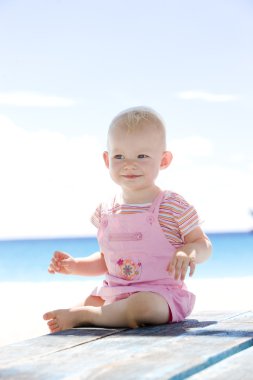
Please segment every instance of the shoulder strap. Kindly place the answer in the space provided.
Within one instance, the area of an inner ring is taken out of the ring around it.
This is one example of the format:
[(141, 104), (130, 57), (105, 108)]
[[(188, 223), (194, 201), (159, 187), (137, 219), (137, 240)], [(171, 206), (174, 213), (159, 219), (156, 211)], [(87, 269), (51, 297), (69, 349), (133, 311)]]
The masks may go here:
[(111, 197), (106, 200), (104, 200), (101, 204), (101, 215), (107, 215), (109, 211), (109, 210), (113, 210), (115, 206), (116, 200), (116, 196), (112, 197)]
[(153, 216), (158, 215), (159, 211), (160, 205), (163, 199), (166, 192), (167, 191), (161, 191), (156, 197), (152, 203), (150, 207), (149, 212), (153, 213), (155, 215)]

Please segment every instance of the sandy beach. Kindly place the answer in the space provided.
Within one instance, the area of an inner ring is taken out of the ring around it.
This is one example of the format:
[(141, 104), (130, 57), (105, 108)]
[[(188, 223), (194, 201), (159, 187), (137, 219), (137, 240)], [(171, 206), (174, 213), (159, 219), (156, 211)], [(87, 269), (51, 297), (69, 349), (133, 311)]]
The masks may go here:
[[(31, 282), (4, 282), (0, 283), (0, 300), (1, 304), (0, 323), (0, 346), (17, 342), (21, 340), (28, 339), (49, 333), (46, 325), (41, 316), (47, 311), (59, 308), (66, 308), (74, 305), (80, 302), (93, 288), (95, 284), (94, 281), (72, 282), (62, 282), (41, 282), (37, 283)], [(249, 297), (250, 289), (253, 289), (253, 277), (242, 277), (244, 278), (188, 279), (186, 282), (189, 289), (196, 294), (197, 299), (194, 312), (203, 311), (232, 310), (236, 311), (253, 309), (253, 299)]]

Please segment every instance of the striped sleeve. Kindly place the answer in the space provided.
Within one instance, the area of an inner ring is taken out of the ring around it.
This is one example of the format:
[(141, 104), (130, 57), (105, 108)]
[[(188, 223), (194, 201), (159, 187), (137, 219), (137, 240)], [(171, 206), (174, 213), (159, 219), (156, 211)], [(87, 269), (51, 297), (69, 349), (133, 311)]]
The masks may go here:
[(91, 221), (93, 225), (97, 228), (99, 228), (101, 219), (101, 212), (102, 204), (101, 205), (100, 203), (94, 212), (91, 217)]
[(189, 205), (182, 213), (178, 220), (177, 219), (178, 224), (181, 234), (184, 237), (186, 235), (195, 228), (200, 225), (200, 221), (197, 213), (195, 209), (192, 205)]
[(159, 215), (159, 221), (162, 228), (166, 236), (170, 241), (176, 245), (183, 243), (184, 237), (186, 235), (195, 228), (201, 223), (199, 217), (195, 208), (191, 205), (180, 195), (176, 193), (172, 192), (168, 192), (160, 206)]

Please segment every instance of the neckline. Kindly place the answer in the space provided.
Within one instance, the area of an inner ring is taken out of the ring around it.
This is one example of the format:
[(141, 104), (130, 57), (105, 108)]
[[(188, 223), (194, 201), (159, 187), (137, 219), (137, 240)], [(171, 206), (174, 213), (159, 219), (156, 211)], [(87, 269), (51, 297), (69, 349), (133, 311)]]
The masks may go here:
[(122, 204), (130, 206), (144, 207), (149, 206), (153, 203), (152, 202), (149, 202), (145, 203), (122, 203)]
[(123, 197), (121, 192), (116, 193), (114, 197), (114, 204), (123, 205), (127, 205), (131, 206), (131, 205), (135, 206), (139, 207), (138, 206), (142, 207), (143, 206), (152, 206), (155, 201), (156, 203), (156, 199), (157, 199), (162, 195), (160, 194), (164, 194), (164, 190), (159, 189), (159, 190), (155, 196), (152, 201), (148, 202), (143, 202), (139, 203), (135, 202), (125, 202), (123, 201)]
[(161, 205), (160, 204), (165, 192), (164, 190), (160, 190), (158, 194), (155, 197), (152, 202), (140, 203), (131, 203), (119, 202), (119, 197), (121, 197), (122, 196), (118, 194), (114, 196), (113, 207), (117, 206), (119, 207), (123, 205), (127, 206), (144, 207), (148, 207), (147, 212), (151, 212), (153, 213), (157, 207), (157, 204)]

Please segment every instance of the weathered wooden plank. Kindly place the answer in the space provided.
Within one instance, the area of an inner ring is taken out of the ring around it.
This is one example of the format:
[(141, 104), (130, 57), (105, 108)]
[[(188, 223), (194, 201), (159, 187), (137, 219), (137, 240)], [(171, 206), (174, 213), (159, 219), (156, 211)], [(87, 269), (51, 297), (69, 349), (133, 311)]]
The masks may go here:
[[(86, 344), (94, 340), (105, 338), (110, 335), (118, 333), (123, 331), (127, 331), (129, 329), (114, 329), (92, 328), (77, 328), (54, 334), (51, 334), (28, 340), (7, 346), (1, 348), (0, 357), (0, 369), (7, 367), (12, 367), (21, 365), (21, 362), (31, 361), (43, 356), (50, 356), (55, 352), (66, 350), (84, 344)], [(185, 333), (187, 328), (199, 327), (203, 327), (211, 323), (215, 323), (212, 321), (206, 321), (200, 322), (196, 319), (189, 319), (183, 322), (170, 325), (169, 328), (171, 336), (177, 336)], [(151, 335), (156, 334), (163, 333), (164, 326), (149, 327), (148, 333)], [(138, 329), (138, 335), (147, 334), (145, 329)], [(137, 330), (130, 329), (131, 333), (136, 334)], [(167, 324), (165, 327), (167, 331)], [(3, 377), (3, 371), (1, 371)]]
[(20, 379), (25, 378), (42, 380), (53, 379), (112, 379), (170, 379), (177, 380), (184, 379), (203, 370), (209, 366), (252, 345), (253, 341), (253, 312), (227, 316), (224, 321), (217, 322), (213, 320), (200, 322), (189, 320), (182, 323), (123, 331), (119, 333), (65, 350), (56, 352), (48, 356), (39, 357), (14, 364), (2, 367), (0, 378), (5, 379)]
[(226, 380), (230, 379), (237, 380), (245, 380), (252, 379), (253, 375), (253, 347), (244, 350), (206, 369), (197, 374), (190, 377), (190, 380), (218, 380), (216, 379), (222, 380)]
[(1, 347), (0, 352), (0, 368), (6, 365), (15, 363), (16, 365), (19, 361), (30, 360), (38, 356), (43, 356), (50, 355), (55, 352), (65, 350), (82, 344), (86, 344), (91, 341), (103, 338), (109, 335), (126, 330), (124, 329), (89, 328), (78, 328), (65, 331), (58, 333), (45, 335), (40, 337), (27, 340), (6, 346)]
[[(94, 330), (88, 329), (73, 329), (62, 333), (50, 335), (25, 342), (23, 349), (19, 343), (15, 349), (16, 359), (13, 360), (13, 345), (11, 346), (4, 347), (5, 351), (4, 353), (5, 358), (0, 359), (0, 378), (7, 379), (27, 377), (36, 378), (37, 374), (31, 372), (28, 376), (25, 370), (25, 372), (19, 370), (24, 362), (28, 361), (27, 365), (29, 366), (29, 362), (34, 360), (36, 356), (48, 355), (45, 349), (49, 348), (48, 356), (54, 352), (65, 349), (71, 348), (71, 344), (73, 344), (72, 334), (77, 334), (83, 331), (88, 330), (88, 334)], [(173, 337), (184, 333), (187, 327), (202, 326), (206, 326), (208, 322), (204, 322), (200, 323), (196, 320), (187, 320), (181, 324), (176, 324), (170, 325), (170, 335)], [(58, 340), (62, 334), (65, 342), (69, 333), (71, 343), (65, 344), (64, 348)], [(158, 326), (149, 329), (150, 335), (154, 334), (158, 335), (162, 326)], [(146, 334), (143, 328), (137, 331), (139, 335)], [(136, 334), (137, 330), (130, 330), (132, 334)], [(52, 338), (57, 338), (52, 340), (49, 345), (48, 340)], [(25, 352), (25, 356), (21, 356), (21, 352)], [(56, 347), (50, 347), (55, 343), (56, 343)], [(81, 337), (81, 342), (85, 340)], [(33, 348), (35, 348), (35, 353), (33, 352)], [(160, 335), (164, 335), (162, 331)], [(93, 355), (95, 360), (95, 355)], [(12, 356), (9, 356), (10, 353)], [(36, 360), (38, 360), (37, 356)]]
[(237, 319), (239, 315), (241, 320), (241, 318), (243, 318), (247, 317), (248, 313), (252, 314), (252, 310), (248, 309), (250, 310), (245, 310), (237, 311), (239, 310), (230, 311), (232, 310), (226, 311), (213, 310), (209, 311), (202, 311), (195, 313), (191, 314), (191, 318), (199, 320), (199, 321), (212, 320), (216, 321), (216, 322), (228, 320), (236, 318)]
[[(0, 367), (8, 363), (16, 362), (21, 360), (30, 359), (36, 356), (46, 355), (50, 355), (55, 352), (73, 347), (78, 345), (85, 344), (93, 340), (100, 339), (109, 335), (126, 330), (128, 329), (115, 329), (97, 328), (77, 328), (53, 334), (50, 334), (12, 344), (7, 346), (1, 347), (0, 354)], [(198, 328), (217, 322), (214, 318), (210, 321), (201, 314), (194, 318), (187, 319), (182, 323), (169, 325), (171, 336), (183, 334), (187, 328), (199, 327)], [(231, 317), (231, 312), (223, 314), (219, 313), (215, 313), (216, 319), (224, 319)], [(149, 330), (150, 334), (154, 333), (162, 328), (160, 325)], [(233, 317), (239, 314), (238, 313), (232, 313)]]

